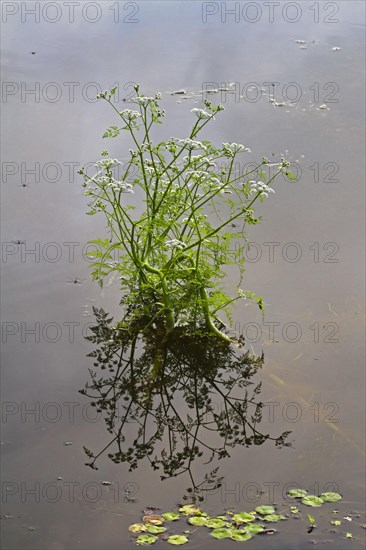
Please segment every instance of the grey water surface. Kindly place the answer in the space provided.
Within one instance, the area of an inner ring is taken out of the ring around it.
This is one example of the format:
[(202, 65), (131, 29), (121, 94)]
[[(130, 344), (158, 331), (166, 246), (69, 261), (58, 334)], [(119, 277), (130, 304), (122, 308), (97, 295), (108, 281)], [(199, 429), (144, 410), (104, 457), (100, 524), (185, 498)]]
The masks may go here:
[[(147, 96), (160, 91), (167, 118), (156, 134), (157, 139), (186, 136), (195, 117), (189, 110), (202, 106), (202, 90), (223, 89), (206, 97), (226, 108), (207, 129), (206, 137), (214, 142), (237, 142), (251, 148), (243, 163), (266, 157), (274, 162), (288, 157), (299, 177), (298, 182), (278, 180), (275, 193), (258, 208), (263, 222), (249, 230), (245, 280), (241, 286), (262, 296), (267, 306), (264, 320), (254, 304), (246, 303), (234, 311), (234, 328), (245, 336), (247, 349), (264, 356), (264, 364), (256, 380), (262, 381), (263, 425), (269, 433), (291, 432), (292, 447), (279, 449), (270, 444), (233, 449), (232, 456), (219, 462), (223, 486), (207, 496), (202, 507), (213, 516), (227, 509), (249, 511), (259, 504), (275, 503), (279, 510), (289, 510), (286, 489), (295, 485), (317, 495), (326, 490), (341, 492), (343, 501), (309, 510), (319, 527), (307, 535), (307, 518), (273, 524), (279, 532), (272, 536), (259, 536), (246, 543), (254, 548), (308, 549), (317, 543), (326, 548), (363, 548), (365, 499), (364, 250), (365, 99), (364, 88), (365, 4), (359, 1), (276, 3), (272, 17), (265, 2), (136, 1), (132, 2), (79, 2), (72, 15), (66, 2), (52, 2), (47, 10), (33, 2), (2, 3), (2, 289), (2, 524), (4, 549), (126, 549), (135, 547), (127, 526), (138, 521), (146, 505), (174, 512), (189, 482), (184, 476), (162, 481), (146, 461), (133, 471), (102, 456), (98, 471), (86, 467), (83, 446), (98, 450), (109, 441), (106, 426), (79, 391), (89, 379), (91, 345), (83, 338), (93, 321), (92, 306), (102, 307), (119, 319), (119, 281), (111, 279), (102, 291), (91, 279), (85, 252), (88, 240), (105, 235), (104, 219), (86, 216), (86, 201), (77, 170), (86, 163), (94, 163), (106, 147), (113, 158), (127, 158), (130, 144), (125, 136), (109, 141), (101, 139), (106, 127), (117, 123), (112, 109), (94, 99), (98, 92), (118, 83), (119, 108), (129, 107), (135, 82)], [(187, 548), (235, 547), (235, 541), (214, 541), (202, 527), (191, 536)], [(237, 286), (238, 275), (233, 266), (228, 272), (228, 285)], [(201, 464), (195, 466), (197, 476), (203, 476), (212, 466)], [(343, 520), (340, 528), (329, 524), (334, 518)], [(354, 541), (344, 538), (351, 531)], [(170, 95), (182, 89), (187, 93)], [(225, 9), (236, 9), (232, 16)]]

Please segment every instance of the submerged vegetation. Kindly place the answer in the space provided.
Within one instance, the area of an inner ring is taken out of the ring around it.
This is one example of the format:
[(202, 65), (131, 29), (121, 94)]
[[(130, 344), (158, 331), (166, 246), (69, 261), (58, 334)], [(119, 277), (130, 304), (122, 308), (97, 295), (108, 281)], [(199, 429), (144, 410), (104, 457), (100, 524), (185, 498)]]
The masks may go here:
[[(102, 211), (106, 217), (109, 234), (108, 238), (91, 241), (96, 247), (93, 276), (100, 284), (112, 272), (118, 272), (126, 313), (118, 328), (129, 333), (143, 333), (152, 326), (159, 328), (163, 340), (178, 328), (187, 327), (190, 333), (205, 331), (228, 343), (232, 341), (225, 330), (226, 322), (230, 320), (230, 308), (236, 300), (252, 299), (263, 309), (262, 298), (238, 288), (230, 295), (223, 281), (226, 276), (224, 268), (232, 263), (238, 267), (242, 276), (244, 271), (243, 250), (246, 243), (245, 226), (260, 222), (254, 211), (255, 204), (266, 199), (273, 191), (272, 184), (279, 174), (285, 173), (288, 178), (295, 179), (288, 169), (289, 163), (282, 159), (270, 177), (265, 170), (269, 162), (265, 157), (249, 170), (238, 175), (234, 169), (238, 155), (250, 153), (250, 149), (242, 144), (224, 143), (218, 148), (207, 140), (198, 141), (199, 134), (224, 108), (220, 104), (216, 107), (204, 99), (205, 109), (192, 108), (195, 121), (187, 139), (174, 138), (154, 144), (151, 135), (156, 124), (160, 124), (165, 114), (159, 104), (161, 93), (151, 97), (143, 96), (135, 85), (136, 96), (131, 101), (136, 104), (136, 110), (126, 109), (120, 112), (112, 101), (116, 88), (100, 94), (100, 98), (109, 102), (121, 124), (108, 127), (103, 137), (116, 139), (124, 130), (130, 135), (132, 147), (129, 151), (129, 160), (123, 166), (119, 160), (110, 158), (107, 151), (102, 152), (102, 159), (96, 163), (97, 173), (90, 177), (83, 168), (80, 172), (84, 178), (85, 194), (91, 197), (89, 215)], [(138, 205), (128, 198), (135, 192)], [(119, 167), (123, 174), (117, 178), (115, 173)], [(118, 253), (118, 261), (113, 260)]]

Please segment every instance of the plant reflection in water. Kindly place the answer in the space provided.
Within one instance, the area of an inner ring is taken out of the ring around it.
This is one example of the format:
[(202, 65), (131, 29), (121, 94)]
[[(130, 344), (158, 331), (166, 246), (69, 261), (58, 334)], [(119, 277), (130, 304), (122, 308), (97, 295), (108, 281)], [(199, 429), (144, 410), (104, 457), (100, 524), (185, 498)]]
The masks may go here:
[(289, 446), (287, 439), (290, 432), (285, 432), (276, 438), (257, 429), (262, 417), (263, 405), (260, 401), (261, 383), (251, 380), (263, 366), (263, 357), (256, 357), (243, 351), (242, 344), (237, 348), (201, 331), (195, 334), (187, 327), (173, 333), (167, 340), (157, 325), (151, 325), (142, 333), (137, 326), (135, 334), (119, 328), (105, 310), (93, 308), (97, 324), (91, 328), (92, 334), (86, 338), (97, 346), (89, 355), (94, 358), (94, 369), (90, 369), (91, 381), (79, 392), (92, 399), (91, 403), (103, 416), (112, 438), (104, 448), (97, 452), (83, 447), (89, 459), (88, 466), (97, 469), (97, 461), (105, 452), (114, 463), (128, 462), (130, 472), (137, 467), (140, 460), (147, 459), (154, 470), (160, 470), (162, 479), (188, 474), (192, 486), (187, 489), (190, 500), (202, 500), (203, 491), (217, 489), (224, 479), (218, 476), (218, 466), (205, 475), (202, 482), (196, 482), (193, 475), (193, 462), (199, 457), (205, 464), (231, 456), (229, 451), (238, 445), (247, 447), (271, 441), (278, 447)]

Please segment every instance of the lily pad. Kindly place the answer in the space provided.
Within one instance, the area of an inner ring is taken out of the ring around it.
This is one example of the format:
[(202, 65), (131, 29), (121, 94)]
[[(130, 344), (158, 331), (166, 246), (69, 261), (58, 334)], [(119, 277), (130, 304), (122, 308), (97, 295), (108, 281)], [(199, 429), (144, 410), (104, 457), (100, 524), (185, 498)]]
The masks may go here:
[(291, 497), (296, 498), (305, 498), (303, 497), (307, 496), (307, 491), (303, 489), (292, 489), (288, 491), (288, 495)]
[(301, 500), (301, 502), (305, 505), (313, 507), (317, 507), (321, 506), (324, 502), (325, 501), (321, 498), (314, 495), (308, 495)]
[(163, 514), (162, 513), (162, 517), (167, 521), (173, 521), (178, 520), (180, 516), (178, 513), (174, 512), (167, 512)]
[(247, 525), (242, 529), (243, 531), (244, 532), (250, 534), (255, 534), (260, 533), (264, 531), (264, 527), (260, 524), (256, 524), (252, 523)]
[(323, 501), (332, 502), (337, 502), (342, 499), (342, 497), (339, 493), (331, 492), (325, 492), (320, 495), (320, 497)]
[(255, 511), (261, 515), (263, 516), (268, 515), (275, 514), (275, 510), (273, 506), (265, 505), (267, 506), (259, 506), (255, 508)]
[(183, 515), (201, 515), (201, 510), (197, 507), (195, 505), (191, 504), (192, 505), (185, 505), (179, 508), (179, 511), (182, 512)]
[(171, 535), (167, 540), (168, 543), (175, 545), (182, 545), (188, 542), (189, 539), (184, 535)]
[(269, 522), (276, 522), (281, 520), (285, 520), (287, 519), (285, 516), (276, 514), (268, 514), (264, 516), (263, 520)]
[(141, 535), (137, 538), (136, 543), (139, 545), (150, 545), (154, 543), (158, 540), (158, 537), (154, 535), (150, 534), (145, 534), (147, 535)]
[(243, 523), (247, 523), (251, 522), (255, 520), (255, 515), (253, 514), (248, 513), (244, 512), (239, 512), (241, 513), (234, 514), (232, 518), (235, 523), (239, 524)]
[(334, 520), (329, 522), (332, 523), (330, 524), (337, 526), (339, 526), (343, 523), (339, 520)]
[(238, 541), (246, 541), (252, 538), (251, 534), (249, 534), (239, 530), (233, 530), (230, 538), (233, 540)]
[(162, 525), (164, 522), (164, 518), (161, 516), (157, 514), (154, 515), (152, 514), (143, 517), (143, 522), (146, 523), (154, 525)]
[(205, 525), (209, 528), (214, 529), (218, 529), (225, 526), (227, 524), (221, 519), (216, 518), (212, 518), (208, 520), (207, 519)]
[(165, 529), (167, 528), (155, 525), (150, 525), (147, 527), (147, 531), (150, 533), (154, 534), (158, 534), (163, 532), (167, 530)]
[(188, 523), (189, 523), (192, 525), (198, 526), (207, 525), (207, 520), (205, 517), (201, 516), (193, 516), (188, 519)]
[(233, 531), (232, 531), (228, 529), (215, 529), (209, 534), (215, 538), (220, 539), (231, 538)]
[(137, 523), (130, 525), (129, 528), (128, 528), (130, 532), (135, 533), (139, 533), (143, 532), (147, 530), (147, 526), (145, 524), (141, 523)]

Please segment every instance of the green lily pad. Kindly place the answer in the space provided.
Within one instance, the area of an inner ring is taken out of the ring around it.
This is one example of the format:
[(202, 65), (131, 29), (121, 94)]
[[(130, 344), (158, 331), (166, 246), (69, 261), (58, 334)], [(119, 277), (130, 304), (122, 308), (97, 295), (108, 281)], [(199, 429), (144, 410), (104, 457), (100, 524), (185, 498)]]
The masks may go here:
[(191, 504), (192, 505), (185, 505), (179, 508), (179, 511), (182, 512), (183, 515), (201, 515), (201, 510), (197, 507), (195, 505)]
[(324, 502), (323, 499), (314, 495), (308, 495), (301, 500), (301, 502), (305, 505), (313, 507), (317, 507), (321, 506)]
[(302, 489), (292, 489), (288, 491), (288, 495), (294, 498), (302, 498), (306, 496), (307, 496), (307, 491)]
[(189, 523), (192, 525), (198, 526), (207, 525), (207, 523), (208, 523), (206, 518), (201, 516), (193, 516), (188, 519), (188, 523)]
[(163, 532), (167, 530), (166, 529), (165, 527), (161, 527), (156, 525), (149, 525), (147, 529), (148, 532), (154, 534), (158, 534)]
[(182, 535), (171, 535), (167, 540), (168, 543), (175, 545), (182, 545), (188, 542), (189, 539), (186, 536)]
[(162, 513), (162, 517), (167, 521), (173, 521), (178, 520), (180, 516), (178, 513), (174, 512), (167, 512), (163, 514)]
[(233, 530), (230, 538), (233, 540), (238, 541), (246, 541), (252, 538), (251, 534), (249, 534), (239, 530)]
[(332, 523), (330, 524), (337, 526), (339, 526), (343, 523), (339, 520), (334, 520), (329, 522)]
[(256, 534), (264, 531), (264, 527), (260, 524), (256, 524), (252, 523), (243, 527), (242, 531), (249, 534)]
[(225, 526), (226, 525), (225, 521), (222, 520), (217, 518), (212, 518), (208, 520), (207, 520), (205, 524), (208, 528), (214, 529), (218, 529)]
[(320, 497), (323, 501), (332, 502), (337, 502), (342, 499), (342, 497), (339, 493), (329, 492), (325, 492), (320, 495)]
[(150, 545), (154, 543), (158, 540), (158, 537), (154, 535), (150, 534), (145, 534), (147, 535), (141, 535), (137, 538), (136, 543), (139, 545)]
[(269, 506), (269, 505), (267, 506), (259, 506), (255, 508), (255, 511), (261, 515), (263, 516), (273, 514), (275, 513), (275, 510), (273, 506)]
[(239, 512), (241, 513), (234, 514), (232, 518), (235, 523), (239, 524), (243, 523), (247, 523), (251, 522), (255, 520), (255, 515), (250, 513), (243, 512)]
[(232, 531), (228, 529), (215, 529), (210, 533), (214, 538), (221, 539), (230, 538), (232, 535)]
[(133, 533), (139, 533), (143, 532), (147, 530), (147, 526), (145, 524), (141, 523), (136, 523), (129, 526), (128, 530)]
[(263, 520), (269, 522), (276, 522), (281, 520), (285, 520), (287, 519), (285, 516), (276, 514), (266, 514), (268, 515), (264, 516)]

